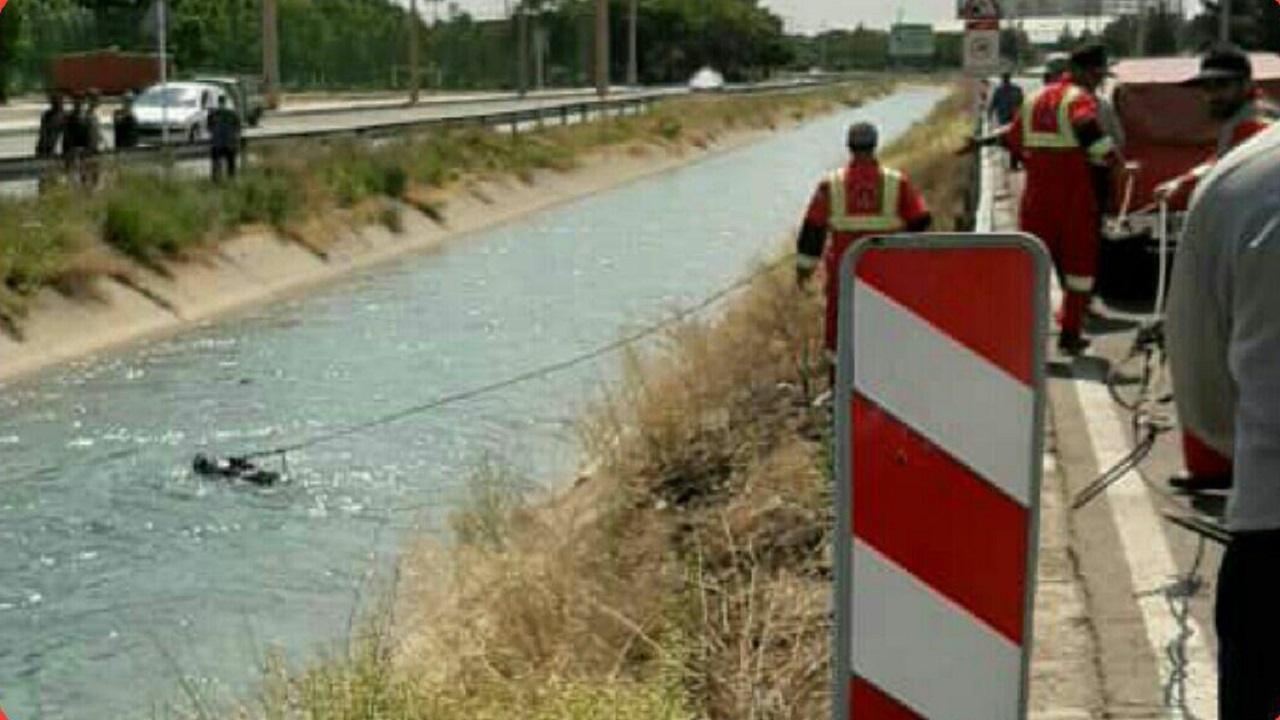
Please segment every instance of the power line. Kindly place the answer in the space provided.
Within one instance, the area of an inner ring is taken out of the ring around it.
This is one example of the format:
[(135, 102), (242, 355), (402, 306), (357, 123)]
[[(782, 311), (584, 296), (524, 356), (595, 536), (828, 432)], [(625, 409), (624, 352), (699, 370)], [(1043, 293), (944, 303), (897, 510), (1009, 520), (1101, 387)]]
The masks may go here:
[(729, 296), (749, 286), (792, 259), (786, 256), (769, 264), (710, 295), (697, 303), (682, 309), (660, 322), (584, 353), (501, 380), (447, 395), (370, 420), (318, 435), (296, 443), (250, 453), (239, 457), (253, 459), (280, 456), (392, 424), (434, 410), (501, 391), (514, 386), (553, 375), (611, 354), (658, 334), (710, 308)]

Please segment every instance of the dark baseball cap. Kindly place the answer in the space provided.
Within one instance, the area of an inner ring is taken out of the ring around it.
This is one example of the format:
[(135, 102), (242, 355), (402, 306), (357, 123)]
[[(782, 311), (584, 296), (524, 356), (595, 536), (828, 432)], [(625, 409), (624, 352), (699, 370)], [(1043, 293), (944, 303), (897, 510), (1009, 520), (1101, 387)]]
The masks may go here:
[(876, 126), (868, 122), (857, 122), (850, 126), (847, 133), (847, 145), (852, 150), (874, 150), (879, 144), (879, 135)]
[(1252, 80), (1253, 74), (1251, 62), (1247, 54), (1235, 46), (1225, 45), (1213, 48), (1202, 58), (1199, 74), (1185, 83), (1195, 85), (1220, 80)]
[(1097, 42), (1090, 42), (1075, 49), (1070, 55), (1070, 63), (1072, 67), (1083, 69), (1094, 69), (1109, 70), (1109, 54), (1104, 44)]

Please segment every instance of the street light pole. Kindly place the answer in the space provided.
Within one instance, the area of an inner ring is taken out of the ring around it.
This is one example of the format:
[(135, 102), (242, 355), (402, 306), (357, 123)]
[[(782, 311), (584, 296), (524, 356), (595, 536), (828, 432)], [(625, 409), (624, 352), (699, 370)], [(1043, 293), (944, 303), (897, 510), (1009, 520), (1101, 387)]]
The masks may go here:
[(407, 17), (407, 33), (408, 55), (410, 79), (410, 104), (417, 104), (420, 96), (420, 73), (419, 20), (417, 0), (410, 0), (410, 7)]
[(529, 26), (527, 10), (527, 0), (519, 0), (516, 7), (516, 26), (518, 38), (517, 43), (517, 78), (519, 95), (523, 96), (528, 93), (529, 85)]
[(639, 85), (638, 76), (638, 0), (630, 0), (629, 47), (627, 84), (631, 87), (635, 87)]
[(280, 80), (280, 69), (278, 45), (278, 23), (277, 0), (262, 0), (262, 48), (263, 54), (262, 63), (263, 83), (268, 107), (274, 109), (279, 106)]
[(1219, 11), (1220, 17), (1219, 38), (1221, 42), (1225, 44), (1230, 42), (1231, 36), (1231, 12), (1232, 4), (1231, 0), (1219, 0)]
[(596, 0), (596, 35), (595, 74), (597, 94), (601, 97), (607, 97), (609, 90), (610, 83), (609, 12), (609, 0)]

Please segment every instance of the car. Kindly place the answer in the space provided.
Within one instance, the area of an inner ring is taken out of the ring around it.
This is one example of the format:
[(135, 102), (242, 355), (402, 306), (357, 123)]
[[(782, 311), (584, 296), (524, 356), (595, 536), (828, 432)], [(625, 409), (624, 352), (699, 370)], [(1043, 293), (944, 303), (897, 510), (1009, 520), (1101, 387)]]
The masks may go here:
[(265, 110), (265, 100), (262, 94), (262, 85), (260, 79), (248, 77), (211, 76), (200, 76), (193, 81), (221, 87), (231, 100), (231, 104), (240, 116), (242, 123), (248, 127), (258, 127)]
[(722, 91), (725, 87), (725, 81), (722, 74), (710, 67), (703, 67), (695, 73), (689, 82), (689, 89), (695, 92), (717, 92)]
[(207, 119), (209, 111), (218, 107), (219, 98), (225, 97), (231, 99), (223, 88), (214, 84), (198, 82), (172, 82), (151, 86), (134, 99), (133, 107), (138, 123), (140, 141), (144, 143), (157, 143), (161, 141), (167, 126), (170, 143), (196, 143), (204, 141), (208, 135)]
[[(1146, 303), (1155, 297), (1158, 288), (1159, 232), (1161, 217), (1155, 198), (1156, 186), (1186, 173), (1215, 155), (1219, 127), (1210, 117), (1200, 91), (1184, 84), (1198, 73), (1199, 59), (1192, 57), (1125, 59), (1111, 68), (1114, 76), (1105, 89), (1120, 129), (1125, 157), (1137, 170), (1132, 183), (1115, 188), (1104, 224), (1098, 292), (1108, 301)], [(1251, 55), (1256, 82), (1272, 103), (1280, 98), (1280, 57), (1267, 54)], [(1168, 219), (1167, 239), (1177, 238), (1186, 213), (1172, 213)]]

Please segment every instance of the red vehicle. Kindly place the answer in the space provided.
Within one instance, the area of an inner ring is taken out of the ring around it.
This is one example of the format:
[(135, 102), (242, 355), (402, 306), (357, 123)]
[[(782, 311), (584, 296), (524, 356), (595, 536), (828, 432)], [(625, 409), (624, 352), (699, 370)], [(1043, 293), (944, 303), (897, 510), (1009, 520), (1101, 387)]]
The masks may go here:
[(82, 95), (92, 90), (104, 95), (120, 95), (130, 91), (140, 91), (160, 81), (160, 65), (156, 55), (137, 53), (126, 53), (110, 49), (81, 53), (62, 55), (51, 60), (48, 67), (49, 89), (72, 95)]
[[(1136, 177), (1130, 186), (1116, 188), (1105, 226), (1098, 291), (1108, 300), (1150, 300), (1156, 294), (1160, 216), (1153, 194), (1159, 184), (1186, 173), (1215, 154), (1219, 125), (1212, 120), (1199, 90), (1181, 84), (1198, 74), (1198, 57), (1125, 60), (1116, 64), (1108, 92), (1123, 135), (1125, 157), (1138, 165)], [(1273, 102), (1280, 101), (1280, 55), (1256, 54), (1251, 56), (1256, 81)], [(1170, 218), (1171, 240), (1175, 238), (1184, 218), (1177, 214)]]

